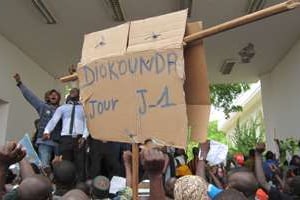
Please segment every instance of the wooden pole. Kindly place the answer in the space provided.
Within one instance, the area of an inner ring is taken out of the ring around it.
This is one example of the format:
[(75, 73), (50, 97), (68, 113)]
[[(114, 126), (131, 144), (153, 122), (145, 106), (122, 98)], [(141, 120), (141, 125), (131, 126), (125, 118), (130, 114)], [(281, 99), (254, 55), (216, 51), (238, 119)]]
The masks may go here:
[(78, 77), (77, 73), (73, 73), (75, 74), (65, 76), (60, 78), (59, 78), (61, 82), (66, 82), (75, 81), (79, 78)]
[(300, 5), (300, 0), (287, 0), (289, 1), (272, 6), (256, 12), (246, 15), (218, 25), (212, 27), (185, 37), (183, 42), (187, 43), (192, 42), (196, 40), (200, 40), (207, 37), (235, 28), (253, 22), (284, 12), (291, 10), (295, 8)]
[(139, 175), (139, 148), (137, 143), (133, 143), (132, 146), (132, 184), (133, 196), (133, 200), (138, 200), (138, 193)]

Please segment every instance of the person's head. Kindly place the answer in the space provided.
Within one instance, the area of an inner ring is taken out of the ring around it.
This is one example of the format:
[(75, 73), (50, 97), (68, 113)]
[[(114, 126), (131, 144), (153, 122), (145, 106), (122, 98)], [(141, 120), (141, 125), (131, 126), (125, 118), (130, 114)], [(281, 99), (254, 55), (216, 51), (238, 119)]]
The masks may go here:
[(254, 196), (258, 188), (258, 182), (253, 172), (252, 173), (249, 169), (243, 168), (238, 168), (233, 170), (232, 169), (229, 173), (228, 178), (228, 188), (232, 188), (237, 190), (241, 192), (247, 197), (249, 197)]
[(77, 183), (75, 188), (80, 190), (84, 192), (85, 194), (89, 196), (90, 194), (90, 189), (89, 185), (84, 182), (80, 182), (78, 183)]
[(67, 96), (67, 101), (79, 101), (80, 97), (80, 90), (77, 88), (72, 88), (69, 93), (68, 98)]
[(48, 199), (51, 195), (52, 189), (52, 185), (49, 179), (44, 176), (40, 175), (35, 175), (31, 177), (29, 177), (27, 178), (22, 181), (19, 187), (19, 191), (20, 199), (25, 200), (43, 200)]
[(92, 195), (94, 198), (105, 199), (103, 198), (108, 198), (109, 193), (110, 183), (109, 179), (103, 176), (98, 176), (94, 178), (92, 182)]
[(82, 191), (77, 189), (72, 189), (74, 190), (71, 190), (64, 195), (63, 194), (62, 200), (87, 200), (91, 199)]
[(239, 200), (247, 200), (247, 199), (244, 194), (234, 189), (228, 189), (226, 190), (225, 190), (218, 194), (214, 199), (215, 200), (226, 200), (230, 199)]
[(265, 155), (266, 160), (273, 160), (274, 159), (274, 155), (272, 151), (267, 151)]
[(208, 199), (207, 192), (207, 184), (205, 180), (198, 176), (189, 175), (180, 178), (176, 181), (174, 191), (174, 199), (177, 200), (201, 200)]
[(244, 155), (240, 153), (238, 153), (234, 155), (234, 158), (237, 165), (242, 166), (244, 165)]
[(143, 147), (147, 148), (145, 149), (150, 149), (154, 147), (155, 145), (152, 139), (148, 139), (144, 141), (144, 143)]
[(250, 149), (249, 152), (249, 158), (254, 158), (255, 156), (255, 150), (254, 149)]
[(300, 167), (300, 157), (297, 155), (293, 155), (291, 161), (290, 160), (290, 165), (294, 165), (295, 166)]
[(76, 169), (73, 163), (69, 161), (65, 160), (62, 161), (58, 163), (53, 166), (53, 174), (54, 182), (58, 185), (63, 185), (70, 188), (74, 186), (76, 183), (77, 178), (76, 177)]
[(166, 196), (172, 199), (174, 199), (174, 190), (175, 184), (177, 179), (174, 177), (172, 177), (168, 179), (165, 184), (165, 192)]
[(300, 197), (300, 189), (299, 191), (300, 185), (300, 176), (295, 176), (293, 177), (287, 178), (287, 181), (286, 179), (285, 184), (283, 190), (286, 193), (290, 193), (288, 194), (294, 195)]
[(60, 101), (61, 97), (60, 93), (57, 90), (53, 89), (51, 90), (46, 92), (45, 95), (45, 101), (49, 104), (53, 105), (58, 106)]

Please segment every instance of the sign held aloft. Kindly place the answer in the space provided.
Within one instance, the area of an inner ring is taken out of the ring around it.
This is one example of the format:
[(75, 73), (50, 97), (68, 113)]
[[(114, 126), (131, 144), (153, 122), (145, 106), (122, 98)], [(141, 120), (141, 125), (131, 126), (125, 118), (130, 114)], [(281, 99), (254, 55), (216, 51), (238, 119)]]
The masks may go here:
[(95, 138), (110, 141), (143, 143), (147, 139), (153, 139), (167, 146), (185, 147), (187, 140), (188, 126), (192, 126), (192, 139), (205, 140), (209, 113), (209, 103), (207, 72), (202, 42), (183, 50), (183, 39), (185, 35), (189, 35), (202, 29), (201, 23), (194, 23), (186, 25), (187, 10), (177, 12), (123, 24), (115, 27), (85, 35), (82, 53), (82, 57), (77, 70), (83, 102), (88, 121), (88, 125), (91, 135)]

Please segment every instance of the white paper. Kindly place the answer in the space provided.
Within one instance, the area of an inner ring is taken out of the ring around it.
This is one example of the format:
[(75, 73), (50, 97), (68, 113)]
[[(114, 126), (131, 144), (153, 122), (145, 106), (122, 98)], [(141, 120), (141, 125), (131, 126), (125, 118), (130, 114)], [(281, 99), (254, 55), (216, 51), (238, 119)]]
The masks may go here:
[(123, 190), (126, 186), (126, 179), (122, 177), (117, 176), (113, 176), (110, 182), (110, 186), (109, 193), (111, 194), (115, 194), (119, 191)]
[[(206, 161), (207, 160), (209, 165), (214, 166), (212, 165), (217, 165), (225, 161), (226, 161), (228, 150), (228, 146), (224, 144), (220, 143), (216, 141), (211, 140), (210, 143), (210, 149), (207, 155)], [(201, 154), (201, 149), (199, 152), (199, 159)]]

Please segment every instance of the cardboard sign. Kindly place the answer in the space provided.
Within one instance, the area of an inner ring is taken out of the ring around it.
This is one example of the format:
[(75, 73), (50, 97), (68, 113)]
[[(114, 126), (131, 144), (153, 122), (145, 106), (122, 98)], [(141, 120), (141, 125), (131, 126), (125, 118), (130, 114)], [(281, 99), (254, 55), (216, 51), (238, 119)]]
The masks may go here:
[[(165, 145), (182, 147), (186, 146), (187, 134), (187, 114), (184, 89), (185, 76), (184, 71), (183, 39), (186, 24), (187, 10), (128, 23), (106, 30), (86, 35), (83, 49), (81, 62), (78, 67), (79, 84), (81, 89), (82, 99), (87, 117), (89, 131), (94, 138), (111, 141), (143, 143), (146, 139), (150, 138)], [(116, 36), (120, 39), (120, 43), (110, 38)], [(98, 42), (100, 46), (90, 41), (99, 41), (99, 40), (108, 42)], [(124, 38), (128, 38), (128, 42), (124, 42)]]

